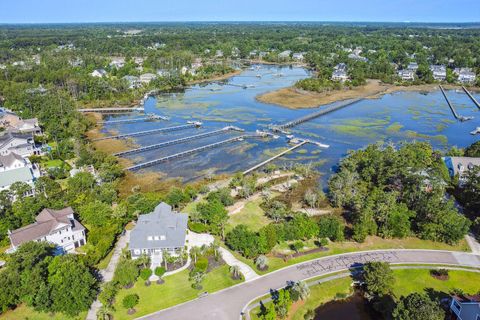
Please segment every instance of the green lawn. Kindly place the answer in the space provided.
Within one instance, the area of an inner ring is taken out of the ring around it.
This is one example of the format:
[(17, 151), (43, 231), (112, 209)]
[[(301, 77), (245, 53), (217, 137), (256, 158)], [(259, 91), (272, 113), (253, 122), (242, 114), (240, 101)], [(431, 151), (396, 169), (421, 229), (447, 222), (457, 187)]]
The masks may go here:
[[(41, 164), (42, 167), (51, 168), (57, 167), (61, 167), (64, 163), (62, 160), (58, 159), (53, 159), (55, 160), (50, 160), (42, 161)], [(69, 165), (65, 163), (66, 168), (68, 169), (69, 167)]]
[(87, 312), (82, 312), (79, 316), (75, 317), (71, 317), (61, 314), (53, 314), (37, 312), (31, 308), (24, 305), (21, 305), (14, 310), (8, 311), (0, 315), (0, 319), (11, 320), (82, 320), (86, 318)]
[(263, 274), (294, 264), (326, 256), (357, 251), (388, 249), (426, 249), (443, 250), (462, 251), (466, 252), (470, 251), (466, 241), (462, 239), (457, 245), (449, 245), (444, 243), (418, 239), (413, 237), (401, 239), (383, 239), (379, 237), (371, 236), (366, 239), (365, 243), (348, 242), (330, 243), (328, 246), (329, 250), (324, 252), (319, 252), (306, 255), (291, 259), (286, 262), (281, 259), (269, 255), (269, 269), (263, 272), (256, 270), (254, 260), (243, 258), (239, 253), (234, 253), (235, 257), (253, 267), (259, 274)]
[(230, 215), (226, 229), (226, 233), (232, 229), (239, 224), (243, 224), (247, 225), (250, 230), (254, 231), (258, 231), (262, 227), (270, 223), (271, 221), (267, 216), (266, 218), (264, 211), (260, 206), (263, 200), (259, 198), (252, 201), (246, 203), (240, 212)]
[[(462, 289), (465, 293), (474, 294), (478, 292), (478, 283), (480, 283), (480, 273), (464, 271), (457, 271), (453, 270), (449, 271), (449, 280), (445, 281), (438, 280), (430, 276), (430, 270), (422, 269), (405, 269), (401, 270), (394, 270), (395, 279), (394, 296), (399, 297), (404, 296), (414, 292), (424, 292), (428, 287), (447, 295), (453, 288)], [(307, 310), (316, 308), (322, 304), (337, 298), (342, 298), (352, 293), (351, 280), (349, 277), (334, 280), (311, 287), (310, 297), (304, 302), (300, 302), (293, 314), (289, 319), (294, 320), (303, 320)], [(259, 319), (257, 316), (260, 308), (256, 308), (251, 311), (251, 319)]]
[[(203, 282), (203, 290), (196, 290), (191, 288), (191, 284), (188, 280), (188, 270), (166, 277), (164, 285), (158, 285), (153, 282), (151, 286), (146, 287), (143, 280), (139, 280), (132, 289), (124, 289), (119, 292), (116, 298), (114, 318), (117, 320), (122, 319), (131, 319), (157, 311), (196, 298), (198, 294), (204, 291), (211, 293), (241, 282), (232, 280), (229, 274), (229, 266), (225, 265), (215, 269), (207, 274)], [(122, 301), (125, 296), (133, 293), (138, 294), (140, 298), (139, 303), (136, 307), (137, 312), (133, 315), (129, 316), (126, 309), (122, 305)]]
[(112, 257), (114, 250), (114, 248), (112, 248), (108, 254), (95, 266), (100, 270), (106, 269)]

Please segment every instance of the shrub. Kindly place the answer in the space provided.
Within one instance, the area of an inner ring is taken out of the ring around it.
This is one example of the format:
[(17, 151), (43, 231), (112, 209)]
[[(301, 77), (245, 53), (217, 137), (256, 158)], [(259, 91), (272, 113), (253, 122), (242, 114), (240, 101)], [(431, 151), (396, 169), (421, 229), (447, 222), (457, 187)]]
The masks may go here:
[(164, 267), (160, 266), (158, 267), (156, 267), (154, 272), (156, 276), (160, 277), (160, 278), (165, 274), (166, 270)]
[(148, 268), (145, 268), (140, 271), (140, 276), (144, 281), (145, 279), (145, 281), (149, 279), (152, 274), (152, 270)]
[(297, 252), (298, 252), (304, 247), (304, 243), (301, 241), (297, 241), (292, 244), (292, 249)]
[(255, 263), (258, 269), (264, 269), (268, 267), (268, 258), (264, 255), (259, 255), (255, 261)]
[(189, 222), (188, 225), (189, 229), (194, 232), (197, 233), (204, 233), (208, 231), (208, 226), (199, 222)]
[(129, 294), (123, 298), (122, 303), (123, 307), (130, 310), (131, 309), (132, 309), (138, 304), (139, 300), (139, 296), (136, 294)]
[(321, 238), (319, 241), (319, 243), (321, 247), (326, 247), (324, 246), (328, 245), (328, 240), (325, 238)]
[(114, 276), (114, 281), (118, 283), (119, 285), (124, 286), (129, 286), (133, 284), (136, 280), (139, 274), (139, 270), (137, 265), (135, 261), (127, 259), (122, 259), (118, 265), (115, 271)]
[(196, 264), (195, 262), (195, 267), (201, 271), (204, 272), (207, 270), (208, 266), (208, 259), (204, 257), (199, 257), (197, 260)]

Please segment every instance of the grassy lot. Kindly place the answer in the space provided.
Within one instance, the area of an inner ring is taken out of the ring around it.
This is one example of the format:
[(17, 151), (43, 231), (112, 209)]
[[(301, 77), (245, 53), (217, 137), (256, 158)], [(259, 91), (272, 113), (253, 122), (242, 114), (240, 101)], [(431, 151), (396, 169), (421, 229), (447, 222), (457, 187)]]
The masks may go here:
[(270, 223), (271, 221), (267, 216), (266, 218), (264, 211), (260, 206), (263, 199), (259, 198), (252, 201), (246, 203), (240, 212), (230, 215), (230, 217), (226, 229), (226, 233), (232, 229), (236, 226), (240, 224), (245, 224), (250, 230), (257, 231), (262, 227)]
[(80, 313), (78, 317), (70, 317), (63, 314), (54, 314), (37, 312), (31, 308), (24, 305), (21, 305), (14, 310), (8, 311), (0, 315), (0, 319), (11, 320), (81, 320), (86, 318), (87, 312)]
[[(464, 271), (449, 271), (449, 279), (445, 281), (438, 280), (430, 276), (430, 271), (423, 269), (405, 269), (403, 270), (394, 270), (395, 281), (394, 296), (399, 297), (404, 296), (414, 292), (425, 292), (426, 289), (430, 288), (436, 291), (444, 293), (446, 295), (454, 288), (460, 289), (467, 293), (473, 294), (478, 292), (478, 283), (480, 283), (480, 273)], [(305, 301), (299, 302), (293, 305), (291, 314), (288, 319), (295, 320), (303, 320), (307, 310), (316, 308), (322, 304), (335, 299), (340, 299), (352, 293), (351, 279), (347, 276), (346, 278), (338, 279), (317, 285), (311, 288), (310, 297)], [(260, 308), (256, 308), (251, 311), (251, 319), (259, 319), (257, 315)]]
[(457, 245), (450, 245), (443, 243), (426, 240), (423, 240), (413, 237), (401, 239), (384, 239), (374, 236), (369, 236), (364, 243), (346, 242), (332, 243), (328, 245), (329, 250), (324, 252), (319, 252), (306, 255), (291, 259), (286, 262), (279, 258), (268, 256), (269, 260), (269, 270), (261, 272), (257, 270), (252, 259), (247, 259), (243, 257), (238, 253), (234, 253), (235, 257), (249, 265), (256, 270), (259, 274), (263, 274), (294, 264), (326, 256), (357, 251), (388, 249), (426, 249), (443, 250), (462, 251), (466, 252), (470, 251), (466, 241), (462, 239)]
[[(120, 290), (116, 298), (114, 319), (118, 320), (123, 319), (131, 319), (157, 311), (189, 300), (195, 299), (200, 292), (207, 291), (211, 293), (241, 282), (230, 279), (228, 264), (215, 269), (207, 274), (203, 282), (203, 290), (196, 290), (191, 287), (191, 283), (188, 280), (188, 270), (166, 277), (164, 285), (158, 285), (153, 282), (151, 286), (146, 287), (143, 280), (139, 280), (132, 289)], [(139, 303), (136, 307), (137, 312), (133, 315), (128, 315), (126, 310), (122, 305), (122, 301), (125, 296), (134, 293), (138, 294), (140, 298)]]
[(100, 261), (96, 266), (99, 270), (101, 270), (106, 269), (112, 257), (114, 250), (114, 248), (112, 248), (108, 254), (101, 260)]

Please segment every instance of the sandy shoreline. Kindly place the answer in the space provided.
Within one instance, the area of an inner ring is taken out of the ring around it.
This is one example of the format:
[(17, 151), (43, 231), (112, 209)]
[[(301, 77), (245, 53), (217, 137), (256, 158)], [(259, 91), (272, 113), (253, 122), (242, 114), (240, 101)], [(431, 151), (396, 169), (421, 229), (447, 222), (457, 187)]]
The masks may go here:
[[(432, 84), (405, 86), (400, 86), (387, 84), (383, 84), (378, 80), (368, 80), (366, 86), (357, 87), (352, 89), (338, 90), (321, 93), (311, 92), (298, 89), (294, 87), (283, 88), (278, 90), (269, 92), (256, 97), (257, 101), (269, 104), (273, 104), (292, 109), (303, 109), (316, 108), (320, 106), (343, 100), (361, 98), (367, 98), (372, 99), (381, 97), (382, 95), (402, 91), (430, 92), (438, 90), (438, 84)], [(442, 86), (447, 89), (461, 89), (462, 86), (446, 84)], [(472, 91), (477, 91), (479, 88), (473, 88)]]

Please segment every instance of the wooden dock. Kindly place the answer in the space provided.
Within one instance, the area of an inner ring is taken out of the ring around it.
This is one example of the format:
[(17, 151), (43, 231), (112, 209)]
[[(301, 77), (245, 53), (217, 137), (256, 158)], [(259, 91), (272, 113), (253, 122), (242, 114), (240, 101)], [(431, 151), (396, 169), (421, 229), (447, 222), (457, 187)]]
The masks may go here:
[(458, 114), (453, 105), (446, 94), (446, 93), (441, 85), (439, 87), (447, 103), (453, 114), (455, 118), (463, 122), (469, 120), (473, 119), (473, 117), (465, 117)]
[(155, 121), (162, 120), (166, 121), (170, 120), (170, 118), (165, 116), (157, 115), (149, 115), (145, 117), (126, 119), (115, 120), (101, 121), (97, 122), (100, 124), (109, 124), (126, 123), (145, 122)]
[(167, 132), (182, 130), (193, 128), (197, 128), (201, 126), (201, 124), (199, 123), (191, 123), (193, 124), (189, 124), (171, 127), (155, 129), (124, 134), (112, 136), (103, 137), (94, 139), (91, 141), (98, 141), (112, 139), (120, 139), (137, 136)]
[(118, 113), (137, 112), (145, 112), (144, 107), (123, 108), (121, 107), (113, 107), (109, 108), (88, 108), (78, 109), (76, 110), (82, 113), (107, 113), (114, 114)]
[(480, 105), (478, 101), (473, 96), (466, 88), (465, 86), (462, 86), (462, 88), (466, 94), (467, 94), (477, 107), (478, 108), (480, 109)]
[(228, 144), (242, 141), (249, 138), (260, 138), (265, 137), (265, 135), (255, 134), (251, 134), (249, 135), (244, 135), (232, 138), (218, 142), (206, 145), (196, 148), (181, 152), (150, 161), (143, 163), (138, 164), (124, 169), (130, 171), (135, 171), (140, 169), (158, 164), (179, 158), (181, 158), (193, 154), (206, 150), (216, 148)]
[(266, 160), (246, 170), (241, 174), (246, 175), (256, 170), (274, 160), (308, 143), (308, 141), (304, 140), (290, 148)]
[(116, 156), (124, 156), (137, 153), (158, 149), (169, 146), (183, 143), (212, 136), (228, 132), (229, 131), (237, 131), (242, 130), (236, 127), (230, 126), (221, 129), (199, 134), (168, 141), (138, 148), (124, 151), (113, 154)]

